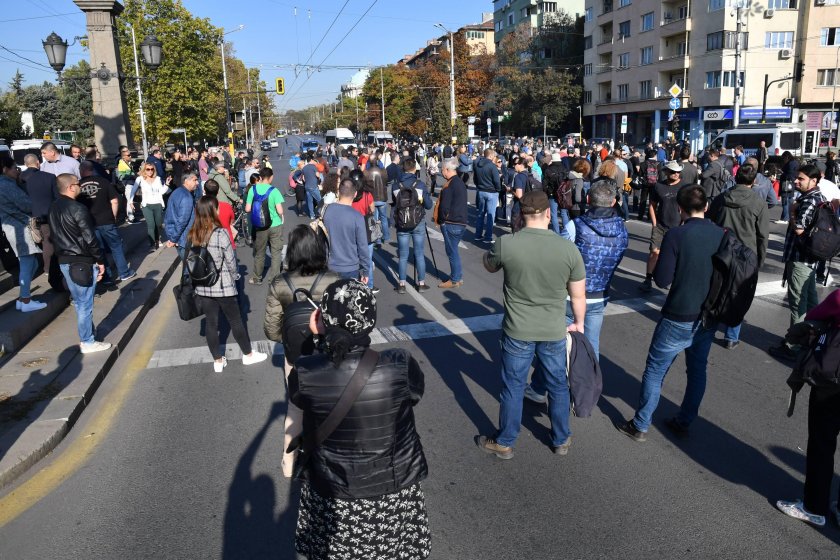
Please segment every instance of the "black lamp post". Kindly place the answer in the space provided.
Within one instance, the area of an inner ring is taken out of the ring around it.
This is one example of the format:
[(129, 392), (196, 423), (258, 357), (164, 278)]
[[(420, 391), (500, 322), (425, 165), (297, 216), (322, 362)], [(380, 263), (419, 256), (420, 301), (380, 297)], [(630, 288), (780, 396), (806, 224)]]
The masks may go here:
[(69, 44), (53, 31), (42, 43), (43, 47), (45, 51), (50, 65), (59, 75), (65, 66), (66, 58), (66, 52)]

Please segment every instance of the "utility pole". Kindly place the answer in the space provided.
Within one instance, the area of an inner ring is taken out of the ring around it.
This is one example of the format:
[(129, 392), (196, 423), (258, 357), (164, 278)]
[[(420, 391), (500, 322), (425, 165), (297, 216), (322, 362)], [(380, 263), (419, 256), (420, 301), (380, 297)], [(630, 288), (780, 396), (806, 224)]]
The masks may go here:
[(455, 77), (454, 54), (454, 36), (452, 31), (450, 31), (440, 23), (434, 25), (449, 34), (450, 67), (450, 120), (451, 136), (454, 136), (454, 130), (455, 122), (457, 117), (455, 105)]
[(738, 0), (735, 8), (736, 16), (735, 58), (735, 73), (734, 80), (735, 82), (734, 93), (733, 124), (736, 129), (740, 124), (741, 88), (742, 84), (740, 79), (741, 69), (741, 55), (742, 47), (741, 43), (742, 33), (742, 16), (743, 4), (742, 0)]
[(247, 85), (249, 94), (248, 101), (248, 111), (249, 127), (251, 131), (251, 144), (253, 147), (255, 141), (254, 134), (251, 105), (252, 107), (251, 97), (250, 99), (251, 87), (250, 72), (246, 67), (247, 81)]
[(138, 95), (138, 102), (142, 136), (144, 161), (148, 159), (148, 144), (145, 125), (145, 115), (143, 105), (142, 93), (139, 68), (139, 64), (137, 54), (136, 41), (134, 27), (133, 25), (129, 24), (131, 28), (134, 59), (136, 79), (136, 88)]
[(248, 122), (246, 116), (246, 102), (243, 96), (243, 123), (245, 139), (245, 147), (247, 150), (249, 141), (248, 130)]
[(381, 66), (380, 68), (381, 93), (382, 118), (382, 129), (383, 131), (387, 130), (386, 126), (385, 113), (384, 86), (383, 70)]

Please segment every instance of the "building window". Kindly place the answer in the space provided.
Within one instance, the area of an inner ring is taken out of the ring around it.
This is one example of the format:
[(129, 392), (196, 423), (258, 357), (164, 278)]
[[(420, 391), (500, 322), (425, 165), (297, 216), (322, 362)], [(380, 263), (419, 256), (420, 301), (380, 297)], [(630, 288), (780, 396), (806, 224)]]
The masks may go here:
[(794, 31), (783, 31), (781, 32), (766, 32), (765, 37), (765, 49), (793, 49)]
[(552, 49), (550, 48), (545, 48), (540, 51), (540, 57), (544, 59), (551, 59), (552, 57)]
[[(713, 33), (707, 34), (707, 51), (711, 51), (725, 49), (732, 49), (736, 48), (736, 41), (737, 33), (732, 31), (721, 31)], [(748, 43), (749, 33), (741, 33), (741, 48), (745, 50), (749, 48)]]
[(620, 0), (619, 2), (619, 6), (621, 7), (625, 7), (631, 5), (631, 0)]
[(496, 22), (495, 31), (498, 32), (502, 31), (504, 27), (504, 21), (502, 20), (500, 20)]
[(641, 16), (641, 23), (640, 32), (649, 31), (654, 28), (654, 14), (652, 11)]
[(723, 49), (723, 42), (724, 32), (722, 31), (713, 33), (707, 34), (707, 51), (719, 50)]
[(524, 19), (531, 16), (532, 14), (532, 9), (530, 6), (521, 9), (521, 18)]
[(714, 71), (710, 72), (706, 72), (706, 78), (705, 89), (715, 89), (721, 87), (721, 71)]
[(602, 6), (602, 13), (607, 13), (612, 12), (613, 8), (613, 4), (612, 0), (604, 0)]
[(840, 45), (840, 28), (822, 28), (820, 42), (821, 46), (833, 46)]
[(620, 23), (618, 28), (619, 32), (619, 39), (624, 38), (630, 37), (630, 21), (625, 21)]
[(593, 64), (591, 63), (588, 63), (584, 64), (584, 75), (587, 76), (592, 75), (593, 71)]
[(591, 104), (592, 102), (592, 91), (588, 90), (584, 91), (584, 103), (587, 104)]
[(728, 0), (709, 0), (709, 12), (714, 11), (721, 10), (725, 8)]
[(819, 69), (817, 72), (817, 86), (835, 86), (836, 85), (835, 69)]
[(557, 12), (557, 2), (543, 2), (543, 13), (552, 13)]
[[(722, 87), (736, 87), (735, 78), (735, 71), (724, 71), (722, 77)], [(740, 86), (743, 87), (745, 77), (745, 73), (741, 71), (740, 76)]]
[(689, 55), (689, 43), (682, 41), (677, 44), (677, 57), (683, 57)]
[(652, 81), (650, 80), (640, 81), (640, 99), (650, 99), (652, 96)]
[(629, 99), (629, 84), (618, 84), (618, 100), (625, 101)]
[(593, 7), (589, 7), (585, 9), (585, 22), (589, 22), (592, 21), (593, 17)]
[(652, 64), (653, 60), (652, 59), (652, 46), (648, 46), (641, 49), (640, 54), (640, 65), (647, 65)]
[(585, 36), (584, 39), (584, 50), (593, 48), (592, 47), (592, 36)]
[(768, 9), (796, 9), (797, 5), (796, 0), (768, 0)]
[(508, 15), (508, 26), (513, 26), (514, 24), (514, 15), (515, 14), (511, 13), (509, 14)]
[(630, 53), (628, 52), (626, 53), (622, 53), (618, 55), (618, 68), (620, 69), (629, 68)]

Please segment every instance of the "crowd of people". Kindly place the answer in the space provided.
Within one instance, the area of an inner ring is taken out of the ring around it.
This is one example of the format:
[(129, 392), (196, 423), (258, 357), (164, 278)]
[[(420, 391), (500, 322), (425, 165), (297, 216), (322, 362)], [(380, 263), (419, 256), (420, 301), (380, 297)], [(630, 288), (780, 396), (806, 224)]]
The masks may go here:
[[(438, 288), (456, 290), (465, 284), (459, 245), (471, 227), (474, 241), (487, 249), (482, 262), (489, 273), (504, 273), (499, 430), (475, 438), (480, 449), (501, 459), (512, 459), (522, 420), (524, 398), (549, 407), (551, 451), (566, 456), (572, 446), (568, 347), (577, 348), (576, 373), (599, 377), (600, 339), (612, 279), (628, 247), (630, 214), (651, 223), (650, 250), (640, 291), (669, 290), (648, 349), (637, 408), (632, 418), (616, 422), (616, 429), (636, 442), (646, 441), (666, 375), (677, 356), (685, 350), (687, 383), (680, 410), (663, 424), (678, 437), (688, 437), (705, 393), (708, 356), (718, 328), (725, 328), (721, 345), (733, 351), (739, 344), (741, 324), (720, 325), (703, 314), (715, 268), (713, 259), (728, 235), (734, 237), (760, 268), (768, 253), (770, 208), (787, 203), (784, 261), (791, 326), (826, 315), (818, 307), (817, 280), (830, 274), (824, 258), (816, 258), (806, 242), (821, 211), (838, 212), (840, 193), (826, 175), (837, 176), (834, 164), (800, 162), (783, 154), (779, 168), (765, 156), (747, 157), (739, 146), (731, 156), (711, 148), (697, 158), (684, 146), (649, 146), (644, 152), (598, 144), (589, 149), (524, 142), (512, 145), (335, 147), (292, 155), (289, 176), (276, 181), (270, 164), (241, 152), (235, 160), (194, 149), (165, 165), (155, 148), (135, 178), (123, 152), (114, 173), (123, 185), (129, 217), (138, 205), (146, 223), (150, 250), (176, 248), (190, 279), (194, 258), (213, 263), (213, 279), (194, 282), (215, 372), (222, 372), (228, 363), (219, 346), (218, 319), (224, 313), (247, 366), (267, 359), (252, 347), (237, 299), (244, 286), (235, 246), (238, 239), (254, 246), (249, 284), (268, 284), (264, 331), (269, 338), (283, 344), (288, 399), (282, 472), (303, 479), (296, 541), (297, 550), (310, 558), (426, 558), (431, 542), (421, 482), (428, 473), (412, 410), (424, 393), (423, 371), (406, 350), (372, 351), (370, 335), (376, 324), (375, 254), (394, 237), (399, 264), (395, 292), (405, 294), (409, 288), (408, 259), (414, 249), (415, 291), (427, 292), (425, 251), (430, 224), (440, 229), (451, 272)], [(106, 276), (106, 250), (113, 255), (115, 279), (128, 280), (135, 274), (128, 266), (114, 225), (122, 209), (116, 183), (98, 174), (94, 161), (75, 162), (46, 143), (23, 192), (15, 163), (0, 156), (0, 219), (21, 260), (20, 310), (38, 308), (27, 289), (39, 254), (49, 243), (75, 304), (82, 352), (104, 349), (109, 345), (95, 341), (92, 318), (93, 290)], [(828, 513), (832, 452), (840, 427), (836, 404), (840, 390), (814, 389), (811, 415), (831, 418), (831, 427), (812, 434), (804, 502), (778, 502), (779, 510), (820, 526)], [(786, 340), (768, 350), (791, 364), (807, 349)], [(296, 212), (309, 220), (285, 234), (286, 196), (294, 199)], [(600, 395), (593, 382), (587, 395), (574, 395), (575, 411)]]

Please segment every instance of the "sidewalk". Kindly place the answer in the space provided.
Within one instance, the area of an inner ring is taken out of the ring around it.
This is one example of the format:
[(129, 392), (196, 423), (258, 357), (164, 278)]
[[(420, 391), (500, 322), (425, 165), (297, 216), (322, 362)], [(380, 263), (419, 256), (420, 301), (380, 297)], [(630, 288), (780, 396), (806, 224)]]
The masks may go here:
[(137, 273), (137, 277), (98, 291), (94, 306), (94, 320), (97, 327), (97, 339), (113, 343), (111, 350), (83, 356), (79, 352), (75, 312), (65, 295), (46, 291), (49, 287), (44, 274), (33, 281), (33, 297), (49, 303), (47, 309), (27, 314), (15, 311), (16, 288), (0, 300), (0, 340), (14, 344), (11, 353), (0, 356), (0, 488), (9, 484), (58, 445), (77, 419), (148, 312), (157, 302), (163, 287), (177, 268), (178, 259), (174, 249), (164, 249), (148, 253), (144, 223), (123, 225), (120, 229), (129, 261)]

